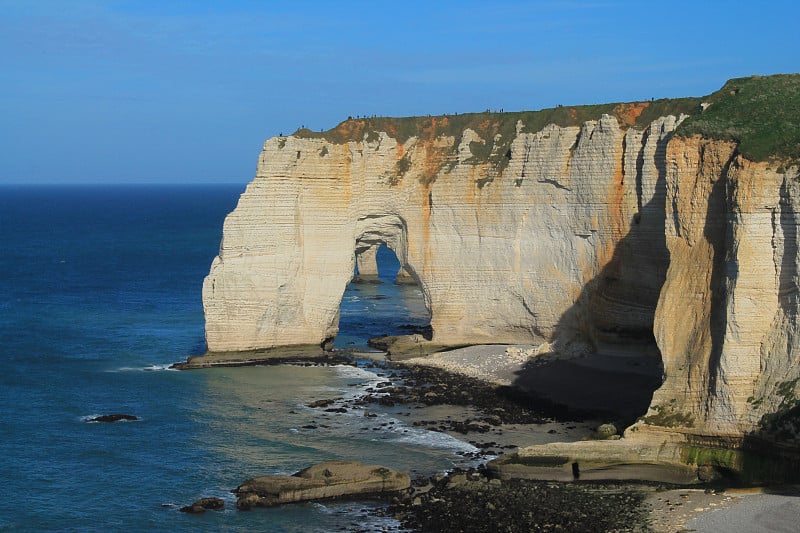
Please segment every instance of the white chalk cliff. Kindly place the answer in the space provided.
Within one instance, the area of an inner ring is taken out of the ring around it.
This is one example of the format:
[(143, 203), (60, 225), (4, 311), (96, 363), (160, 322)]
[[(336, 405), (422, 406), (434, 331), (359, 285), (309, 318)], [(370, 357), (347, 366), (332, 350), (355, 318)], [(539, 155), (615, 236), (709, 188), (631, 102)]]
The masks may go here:
[[(646, 102), (570, 126), (547, 125), (532, 129), (521, 116), (510, 129), (488, 127), (475, 114), (472, 127), (457, 129), (458, 117), (423, 118), (412, 136), (370, 128), (368, 120), (348, 120), (336, 129), (343, 137), (303, 134), (266, 140), (254, 178), (225, 222), (220, 250), (203, 287), (209, 365), (217, 354), (263, 350), (276, 347), (319, 345), (336, 336), (341, 298), (352, 277), (357, 254), (373, 254), (377, 244), (387, 244), (420, 287), (431, 314), (432, 347), (484, 343), (548, 343), (556, 351), (587, 354), (605, 345), (656, 342), (663, 360), (664, 381), (639, 429), (657, 426), (699, 435), (742, 435), (756, 430), (763, 416), (785, 406), (800, 376), (798, 341), (798, 220), (800, 193), (796, 171), (749, 161), (737, 152), (735, 143), (672, 135), (685, 116), (677, 112), (636, 124)], [(509, 119), (486, 113), (484, 122)]]
[[(340, 299), (352, 275), (356, 254), (369, 254), (379, 242), (392, 248), (407, 271), (419, 282), (432, 315), (433, 341), (438, 344), (501, 342), (578, 344), (586, 350), (597, 336), (615, 335), (618, 331), (649, 332), (659, 287), (663, 280), (666, 250), (638, 250), (628, 245), (626, 253), (632, 261), (654, 262), (662, 270), (652, 276), (636, 265), (621, 264), (605, 276), (624, 287), (617, 289), (595, 279), (611, 261), (618, 243), (627, 236), (635, 240), (663, 227), (663, 207), (653, 209), (649, 204), (664, 202), (654, 157), (679, 120), (674, 116), (657, 120), (644, 132), (620, 129), (616, 119), (607, 115), (578, 127), (547, 126), (543, 131), (526, 133), (521, 123), (511, 145), (506, 169), (500, 174), (490, 163), (473, 163), (469, 144), (486, 141), (469, 128), (458, 138), (442, 136), (425, 142), (414, 136), (401, 144), (383, 132), (374, 140), (334, 144), (323, 139), (274, 138), (265, 142), (256, 177), (225, 222), (223, 244), (204, 286), (208, 349), (212, 352), (237, 351), (296, 344), (319, 344), (336, 334)], [(613, 316), (593, 317), (590, 306), (606, 307)], [(627, 290), (640, 301), (619, 303)], [(409, 168), (399, 173), (398, 162), (406, 160)], [(452, 149), (452, 159), (444, 160), (442, 154)], [(589, 283), (602, 291), (586, 290)]]

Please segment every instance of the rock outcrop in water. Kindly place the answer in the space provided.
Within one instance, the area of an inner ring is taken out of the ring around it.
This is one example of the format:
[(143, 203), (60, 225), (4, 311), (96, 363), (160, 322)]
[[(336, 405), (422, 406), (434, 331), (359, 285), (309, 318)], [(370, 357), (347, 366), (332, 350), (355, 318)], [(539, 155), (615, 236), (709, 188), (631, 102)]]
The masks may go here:
[(247, 480), (234, 491), (237, 496), (237, 509), (248, 510), (254, 507), (271, 507), (276, 505), (361, 495), (383, 495), (407, 489), (411, 483), (409, 475), (382, 466), (364, 465), (356, 462), (340, 461), (328, 461), (307, 468), (291, 476), (264, 476)]
[[(425, 348), (482, 343), (547, 343), (555, 351), (579, 354), (621, 345), (657, 343), (663, 361), (665, 382), (655, 393), (650, 410), (628, 435), (663, 432), (672, 438), (774, 436), (797, 443), (800, 369), (798, 347), (798, 217), (800, 198), (797, 167), (785, 164), (795, 148), (786, 140), (787, 151), (765, 154), (751, 117), (772, 102), (787, 114), (775, 128), (792, 139), (797, 103), (780, 100), (797, 97), (798, 75), (734, 80), (706, 99), (688, 99), (556, 109), (529, 113), (478, 114), (408, 119), (351, 119), (325, 134), (306, 131), (265, 141), (255, 177), (225, 222), (223, 243), (203, 286), (208, 355), (196, 364), (236, 361), (236, 353), (290, 346), (320, 346), (336, 335), (340, 301), (358, 255), (366, 258), (379, 243), (392, 247), (405, 271), (419, 284), (431, 314), (432, 337)], [(723, 121), (730, 130), (703, 136), (691, 134)], [(777, 121), (779, 113), (769, 111), (768, 121)]]

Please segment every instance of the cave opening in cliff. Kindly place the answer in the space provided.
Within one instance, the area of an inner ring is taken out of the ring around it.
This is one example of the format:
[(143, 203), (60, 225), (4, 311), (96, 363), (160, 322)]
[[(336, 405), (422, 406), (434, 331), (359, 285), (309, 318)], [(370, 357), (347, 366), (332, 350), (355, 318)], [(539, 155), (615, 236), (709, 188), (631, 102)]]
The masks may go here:
[(336, 349), (367, 349), (369, 339), (379, 337), (418, 334), (430, 339), (430, 316), (421, 289), (414, 279), (401, 265), (396, 254), (387, 244), (381, 242), (367, 244), (361, 243), (356, 249), (353, 280), (346, 287), (340, 306), (339, 331), (335, 341)]

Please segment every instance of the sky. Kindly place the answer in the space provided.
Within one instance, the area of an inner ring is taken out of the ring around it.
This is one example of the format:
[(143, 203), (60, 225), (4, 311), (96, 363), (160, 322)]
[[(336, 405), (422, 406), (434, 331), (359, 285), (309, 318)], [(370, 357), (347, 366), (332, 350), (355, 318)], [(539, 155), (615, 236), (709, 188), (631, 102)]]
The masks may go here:
[(473, 112), (488, 109), (533, 110), (557, 106), (709, 95), (729, 78), (800, 71), (800, 1), (782, 0), (766, 2), (720, 1), (536, 1), (486, 0), (382, 2), (378, 1), (164, 0), (0, 0), (0, 183), (245, 183), (252, 179), (261, 145), (267, 138), (305, 126), (314, 130), (329, 129), (351, 115), (405, 116)]

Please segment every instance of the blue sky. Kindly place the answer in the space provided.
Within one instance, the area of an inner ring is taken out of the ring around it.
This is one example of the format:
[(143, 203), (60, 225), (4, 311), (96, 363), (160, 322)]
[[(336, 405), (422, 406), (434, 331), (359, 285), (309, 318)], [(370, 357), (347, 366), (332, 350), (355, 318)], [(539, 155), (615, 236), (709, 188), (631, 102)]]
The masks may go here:
[(396, 2), (205, 0), (0, 0), (0, 183), (244, 183), (252, 179), (260, 146), (266, 138), (305, 127), (328, 130), (349, 115), (403, 116), (501, 109), (510, 110), (709, 94), (731, 77), (800, 71), (800, 8), (795, 0), (765, 2), (709, 1), (458, 1)]

